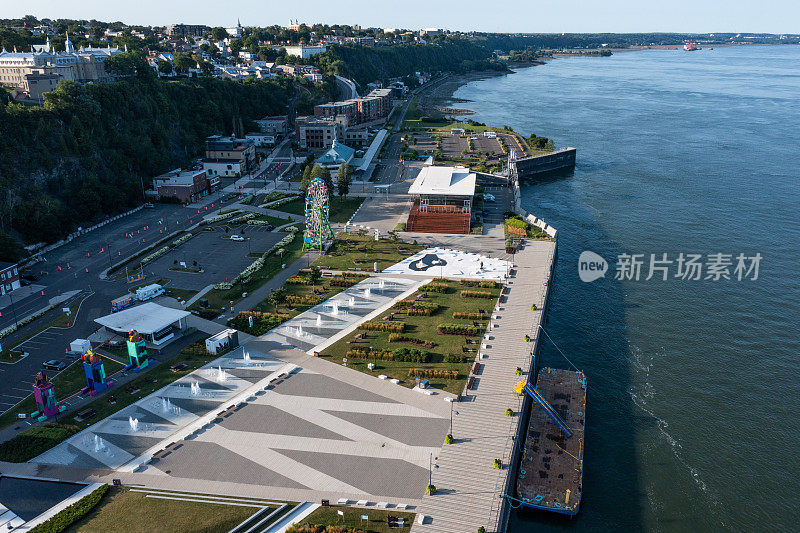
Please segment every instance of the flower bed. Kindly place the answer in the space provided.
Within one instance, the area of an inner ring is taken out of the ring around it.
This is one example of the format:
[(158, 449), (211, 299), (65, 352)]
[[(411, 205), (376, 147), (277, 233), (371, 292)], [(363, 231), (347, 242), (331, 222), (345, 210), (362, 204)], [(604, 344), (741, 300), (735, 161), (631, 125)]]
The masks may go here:
[(438, 327), (438, 333), (446, 335), (454, 335), (475, 336), (479, 334), (479, 329), (475, 326), (464, 324), (440, 324)]
[(407, 337), (402, 335), (398, 333), (391, 333), (388, 338), (388, 342), (402, 342), (426, 347), (427, 348), (433, 348), (437, 345), (433, 342), (415, 338), (411, 337)]
[(454, 312), (452, 316), (454, 319), (458, 319), (477, 320), (485, 319), (489, 316), (487, 314), (481, 311), (482, 312)]
[(297, 295), (287, 294), (285, 297), (285, 301), (290, 304), (299, 305), (305, 305), (312, 306), (317, 305), (323, 302), (326, 298), (322, 296), (302, 295)]
[(489, 288), (493, 289), (497, 287), (497, 283), (495, 281), (487, 280), (473, 280), (464, 279), (460, 280), (460, 285), (471, 287)]
[(409, 377), (416, 378), (428, 378), (432, 377), (436, 378), (455, 379), (458, 377), (458, 372), (454, 370), (438, 369), (429, 369), (413, 368), (409, 370)]
[(371, 350), (368, 348), (358, 348), (352, 348), (347, 351), (347, 357), (357, 359), (372, 359), (386, 361), (411, 362), (418, 363), (426, 363), (430, 362), (431, 356), (429, 352), (425, 350), (421, 350), (402, 348), (390, 351), (386, 350)]
[(358, 326), (358, 329), (369, 331), (375, 331), (393, 333), (402, 333), (405, 329), (405, 323), (401, 322), (375, 321), (369, 321), (363, 323)]
[(462, 290), (460, 295), (465, 298), (474, 298), (491, 299), (495, 297), (491, 292), (485, 291)]
[(444, 294), (449, 292), (449, 288), (446, 284), (434, 283), (430, 283), (421, 287), (420, 287), (419, 291), (424, 293), (427, 292), (431, 292)]

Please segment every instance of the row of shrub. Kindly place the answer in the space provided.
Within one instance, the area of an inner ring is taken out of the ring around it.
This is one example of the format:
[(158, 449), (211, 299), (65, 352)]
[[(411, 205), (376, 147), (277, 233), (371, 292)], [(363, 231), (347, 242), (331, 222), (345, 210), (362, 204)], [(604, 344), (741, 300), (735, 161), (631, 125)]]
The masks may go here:
[(452, 317), (455, 319), (464, 319), (473, 320), (484, 319), (488, 317), (485, 311), (481, 310), (478, 312), (453, 312)]
[(429, 316), (433, 314), (441, 307), (437, 304), (432, 302), (415, 301), (411, 306), (406, 309), (406, 313), (410, 316)]
[(485, 288), (489, 288), (493, 289), (497, 287), (496, 281), (486, 280), (472, 280), (462, 279), (459, 283), (463, 286), (476, 287)]
[(428, 378), (432, 377), (437, 378), (454, 379), (458, 378), (458, 371), (452, 370), (430, 368), (432, 369), (411, 368), (413, 369), (409, 369), (409, 377), (418, 378)]
[(429, 292), (438, 293), (444, 294), (449, 292), (449, 286), (445, 284), (437, 283), (430, 283), (421, 287), (420, 287), (419, 291), (425, 293)]
[(258, 214), (251, 212), (238, 217), (231, 221), (232, 224), (241, 224), (245, 222), (249, 221), (255, 218)]
[(474, 358), (474, 354), (469, 355), (451, 354), (446, 354), (442, 360), (446, 363), (464, 363), (469, 362)]
[(473, 298), (490, 299), (495, 297), (491, 292), (485, 291), (463, 290), (460, 295), (465, 298)]
[(163, 247), (158, 249), (141, 260), (141, 264), (143, 265), (150, 262), (163, 255), (169, 251), (179, 246), (190, 239), (194, 235), (191, 233), (187, 233), (169, 244)]
[(402, 322), (374, 321), (368, 321), (359, 325), (358, 329), (369, 331), (374, 331), (392, 333), (401, 333), (405, 330), (406, 324)]
[(288, 303), (298, 305), (306, 305), (313, 306), (321, 303), (326, 299), (322, 296), (306, 295), (297, 295), (287, 294), (285, 297), (285, 301)]
[(351, 348), (346, 352), (347, 357), (355, 359), (372, 359), (386, 361), (411, 362), (416, 363), (429, 363), (431, 359), (431, 354), (424, 350), (418, 350), (398, 349), (390, 351), (386, 350), (374, 350), (370, 351), (369, 348)]
[[(289, 319), (291, 315), (275, 313), (255, 312), (241, 312), (235, 317), (229, 320), (227, 325), (236, 329), (247, 332), (254, 335), (261, 335), (279, 325)], [(249, 327), (249, 317), (253, 316), (253, 327)]]
[(474, 326), (465, 324), (441, 324), (437, 327), (440, 334), (451, 335), (457, 335), (474, 336), (479, 334), (478, 328)]
[(206, 219), (206, 223), (211, 224), (232, 218), (234, 216), (238, 213), (238, 209), (233, 209), (233, 210), (225, 212), (220, 211), (220, 214), (211, 218)]
[(432, 348), (436, 346), (435, 342), (415, 338), (411, 337), (407, 337), (402, 335), (398, 333), (391, 333), (388, 338), (388, 342), (403, 342), (416, 345), (423, 346), (427, 348)]

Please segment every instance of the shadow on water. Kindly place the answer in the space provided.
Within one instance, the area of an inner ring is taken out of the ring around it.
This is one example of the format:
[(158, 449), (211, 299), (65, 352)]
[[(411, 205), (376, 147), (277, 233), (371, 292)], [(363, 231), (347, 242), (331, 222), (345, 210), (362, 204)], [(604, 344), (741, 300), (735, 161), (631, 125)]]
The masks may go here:
[(588, 390), (582, 501), (578, 515), (572, 518), (539, 511), (517, 511), (512, 514), (509, 531), (552, 530), (599, 531), (640, 530), (644, 529), (642, 506), (646, 499), (639, 483), (635, 436), (649, 423), (637, 416), (631, 396), (631, 356), (626, 333), (626, 317), (623, 293), (619, 283), (613, 279), (613, 264), (606, 277), (591, 283), (580, 282), (577, 269), (578, 257), (583, 250), (591, 250), (608, 259), (616, 257), (619, 247), (605, 234), (591, 214), (579, 203), (570, 190), (570, 174), (539, 176), (523, 184), (523, 206), (559, 230), (558, 256), (544, 329), (559, 348), (544, 336), (536, 367), (570, 368), (569, 364), (559, 352), (558, 348), (587, 376)]

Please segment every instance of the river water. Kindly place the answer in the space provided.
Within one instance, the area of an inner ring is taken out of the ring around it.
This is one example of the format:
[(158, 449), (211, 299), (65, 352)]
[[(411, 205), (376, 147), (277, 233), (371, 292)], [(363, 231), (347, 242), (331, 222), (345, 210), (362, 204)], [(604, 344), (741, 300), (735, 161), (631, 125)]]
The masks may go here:
[[(529, 180), (523, 185), (523, 206), (559, 229), (559, 253), (546, 330), (556, 344), (588, 376), (589, 400), (585, 452), (584, 493), (579, 515), (571, 521), (540, 514), (512, 516), (512, 532), (549, 530), (620, 531), (797, 530), (800, 487), (800, 298), (800, 141), (800, 46), (751, 46), (687, 52), (654, 50), (616, 54), (611, 57), (559, 59), (506, 76), (468, 83), (454, 93), (481, 123), (512, 126), (517, 132), (551, 137), (559, 147), (576, 146), (579, 152), (574, 174)], [(606, 277), (583, 283), (578, 276), (578, 255), (588, 249), (608, 260)], [(641, 279), (615, 280), (620, 254), (642, 254)], [(678, 254), (701, 254), (701, 280), (676, 278)], [(551, 342), (543, 343), (538, 365), (570, 366)], [(741, 253), (748, 268), (761, 253), (758, 280), (752, 271), (739, 282), (734, 268)], [(727, 258), (708, 254), (732, 254), (729, 280), (705, 279), (711, 262), (724, 272)], [(667, 254), (667, 282), (661, 269), (648, 281), (651, 254)]]

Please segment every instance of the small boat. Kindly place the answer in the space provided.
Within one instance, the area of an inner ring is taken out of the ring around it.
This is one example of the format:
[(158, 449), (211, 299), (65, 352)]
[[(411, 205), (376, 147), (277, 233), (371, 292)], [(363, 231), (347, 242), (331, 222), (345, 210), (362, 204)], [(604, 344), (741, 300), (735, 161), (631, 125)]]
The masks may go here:
[(692, 51), (701, 50), (701, 46), (700, 48), (696, 43), (685, 43), (683, 47), (684, 51)]

